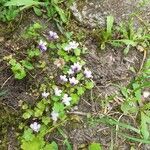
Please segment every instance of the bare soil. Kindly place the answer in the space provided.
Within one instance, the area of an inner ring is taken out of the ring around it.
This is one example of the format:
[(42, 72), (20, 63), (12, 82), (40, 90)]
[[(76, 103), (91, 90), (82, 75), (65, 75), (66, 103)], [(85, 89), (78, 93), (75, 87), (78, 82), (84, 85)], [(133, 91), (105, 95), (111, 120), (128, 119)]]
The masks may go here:
[[(74, 16), (82, 25), (87, 26), (92, 28), (95, 27), (99, 26), (100, 27), (105, 25), (105, 21), (107, 16), (109, 15), (113, 15), (115, 19), (115, 23), (120, 24), (120, 22), (127, 20), (129, 20), (131, 16), (133, 17), (134, 15), (135, 19), (135, 23), (139, 26), (139, 23), (142, 19), (145, 23), (149, 23), (150, 17), (150, 4), (147, 0), (147, 5), (141, 5), (139, 0), (96, 0), (84, 0), (82, 1), (78, 0), (74, 2), (74, 4), (70, 8)], [(137, 15), (138, 17), (135, 16)], [(138, 19), (140, 18), (141, 20)]]

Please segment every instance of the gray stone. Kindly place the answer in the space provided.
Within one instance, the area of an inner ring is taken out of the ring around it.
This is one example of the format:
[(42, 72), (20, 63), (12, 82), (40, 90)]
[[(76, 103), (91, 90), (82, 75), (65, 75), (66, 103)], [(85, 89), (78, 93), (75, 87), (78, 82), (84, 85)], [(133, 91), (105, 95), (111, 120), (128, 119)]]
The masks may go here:
[(145, 0), (147, 1), (147, 4), (142, 6), (140, 5), (139, 0), (76, 0), (70, 8), (73, 14), (78, 21), (83, 25), (90, 26), (90, 27), (103, 26), (105, 23), (106, 17), (109, 15), (113, 15), (115, 18), (115, 22), (118, 23), (125, 19), (126, 20), (134, 13), (140, 15), (140, 19), (141, 17), (145, 20), (143, 21), (148, 20), (146, 21), (150, 20), (150, 5), (149, 0)]

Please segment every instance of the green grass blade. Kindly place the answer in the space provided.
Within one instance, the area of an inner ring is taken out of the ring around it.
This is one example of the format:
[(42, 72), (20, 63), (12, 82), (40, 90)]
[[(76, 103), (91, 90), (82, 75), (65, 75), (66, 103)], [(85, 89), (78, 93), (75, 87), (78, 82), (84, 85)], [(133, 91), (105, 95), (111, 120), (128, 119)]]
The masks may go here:
[(10, 1), (4, 4), (6, 5), (3, 6), (27, 6), (40, 5), (45, 4), (43, 2), (39, 2), (32, 0), (12, 0)]
[(130, 136), (122, 133), (117, 133), (124, 137), (128, 139), (133, 141), (138, 142), (145, 144), (150, 144), (150, 140), (141, 139), (133, 137)]
[(107, 33), (110, 37), (112, 34), (112, 30), (114, 21), (114, 17), (112, 16), (108, 16), (107, 19)]
[(115, 42), (120, 42), (125, 44), (126, 45), (136, 46), (137, 44), (138, 43), (134, 41), (129, 39), (122, 39), (120, 40), (112, 40)]
[(132, 126), (118, 121), (109, 117), (106, 117), (99, 119), (99, 121), (107, 124), (113, 125), (117, 125), (123, 128), (128, 129), (137, 133), (140, 134), (140, 130)]

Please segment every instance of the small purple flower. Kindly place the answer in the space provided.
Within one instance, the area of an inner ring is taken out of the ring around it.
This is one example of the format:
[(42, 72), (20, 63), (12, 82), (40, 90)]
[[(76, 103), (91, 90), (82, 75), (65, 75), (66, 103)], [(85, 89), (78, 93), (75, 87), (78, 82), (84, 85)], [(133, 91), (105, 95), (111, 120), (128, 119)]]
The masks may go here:
[(38, 47), (42, 52), (46, 51), (47, 49), (46, 44), (47, 46), (47, 43), (41, 40), (40, 41)]
[(71, 45), (72, 49), (76, 49), (79, 45), (80, 44), (75, 41), (73, 41), (69, 43)]
[(60, 80), (63, 82), (67, 82), (68, 80), (66, 76), (67, 75), (60, 75)]
[(75, 85), (79, 83), (79, 81), (74, 77), (70, 78), (69, 79), (70, 84), (74, 86)]
[(79, 62), (75, 63), (71, 66), (71, 69), (75, 72), (79, 72), (81, 70), (82, 66), (82, 65), (79, 64)]
[(59, 38), (58, 34), (56, 32), (50, 31), (49, 32), (49, 39), (51, 40), (55, 40)]
[(85, 77), (88, 78), (93, 78), (92, 73), (90, 70), (86, 69), (85, 68), (84, 73)]

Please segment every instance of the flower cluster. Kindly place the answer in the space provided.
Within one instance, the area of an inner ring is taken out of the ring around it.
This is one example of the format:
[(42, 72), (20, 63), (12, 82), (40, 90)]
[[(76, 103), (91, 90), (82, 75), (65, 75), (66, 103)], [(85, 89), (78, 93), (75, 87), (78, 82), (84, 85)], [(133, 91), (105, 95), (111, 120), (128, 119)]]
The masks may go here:
[[(52, 119), (54, 123), (65, 116), (65, 111), (66, 109), (70, 109), (71, 107), (72, 106), (78, 102), (79, 98), (84, 92), (87, 88), (88, 89), (92, 88), (91, 83), (91, 79), (93, 78), (92, 73), (89, 69), (84, 67), (84, 63), (85, 62), (80, 59), (79, 55), (76, 55), (75, 51), (79, 52), (80, 54), (81, 50), (78, 48), (79, 44), (75, 41), (71, 41), (66, 45), (61, 44), (61, 51), (63, 55), (62, 55), (58, 53), (58, 57), (55, 59), (54, 64), (55, 65), (64, 73), (59, 76), (59, 81), (60, 82), (56, 83), (52, 80), (52, 86), (53, 92), (49, 89), (45, 90), (41, 93), (42, 100), (37, 104), (34, 110), (35, 112), (30, 115), (30, 111), (29, 114), (25, 114), (25, 118), (29, 118), (29, 115), (40, 120), (41, 124), (34, 122), (30, 124), (30, 128), (35, 132), (39, 132), (43, 122), (46, 126), (50, 121), (48, 121)], [(50, 46), (48, 41), (53, 42), (60, 38), (59, 37), (57, 33), (52, 31), (49, 31), (48, 38), (44, 41), (45, 40), (40, 40), (38, 46), (41, 52), (45, 52)], [(66, 55), (68, 59), (68, 62), (66, 59), (64, 55)], [(43, 117), (45, 114), (50, 116), (45, 116)], [(48, 88), (44, 86), (44, 88), (42, 89)]]
[[(75, 75), (82, 70), (82, 65), (78, 62), (76, 63), (75, 63), (72, 65), (71, 66), (69, 70), (67, 71), (68, 75), (69, 75), (73, 76), (68, 78), (67, 77), (66, 75), (60, 75), (60, 81), (64, 83), (69, 81), (72, 86), (73, 84), (73, 86), (79, 83), (79, 80), (76, 79), (74, 75)], [(89, 78), (93, 78), (92, 73), (89, 69), (85, 68), (84, 72), (82, 73), (86, 76), (85, 77), (89, 79)]]
[[(40, 40), (38, 44), (38, 48), (42, 51), (40, 52), (45, 52), (47, 49), (47, 42), (46, 42), (42, 40)], [(51, 40), (55, 40), (59, 38), (58, 34), (56, 32), (50, 31), (49, 32), (48, 39)]]

